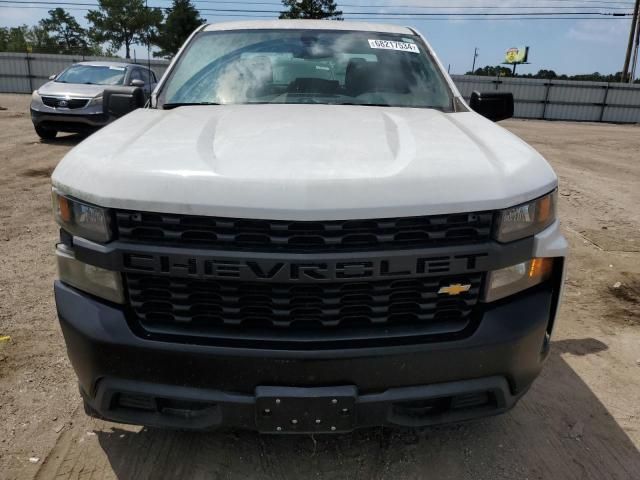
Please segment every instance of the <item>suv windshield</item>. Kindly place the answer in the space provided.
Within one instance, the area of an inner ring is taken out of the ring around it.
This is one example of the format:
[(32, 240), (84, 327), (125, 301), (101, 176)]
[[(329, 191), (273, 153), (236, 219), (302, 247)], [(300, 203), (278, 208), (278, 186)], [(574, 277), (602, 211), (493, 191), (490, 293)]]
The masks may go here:
[(123, 83), (126, 69), (125, 67), (113, 66), (74, 65), (66, 70), (55, 79), (56, 82), (82, 84), (111, 85), (119, 85)]
[(327, 104), (344, 104), (435, 108), (449, 111), (452, 107), (452, 96), (447, 84), (418, 36), (368, 32), (309, 30), (245, 30), (221, 32), (202, 32), (192, 40), (170, 75), (158, 101), (167, 108), (183, 104), (308, 103)]

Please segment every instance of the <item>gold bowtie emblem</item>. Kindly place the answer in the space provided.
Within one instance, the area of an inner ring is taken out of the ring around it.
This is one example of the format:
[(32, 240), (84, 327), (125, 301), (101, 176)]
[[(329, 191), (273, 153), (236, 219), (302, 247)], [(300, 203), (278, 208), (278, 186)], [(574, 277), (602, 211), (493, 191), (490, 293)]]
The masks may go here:
[(468, 292), (471, 288), (470, 284), (452, 284), (445, 287), (441, 287), (437, 294), (447, 294), (453, 296), (458, 295), (462, 293)]

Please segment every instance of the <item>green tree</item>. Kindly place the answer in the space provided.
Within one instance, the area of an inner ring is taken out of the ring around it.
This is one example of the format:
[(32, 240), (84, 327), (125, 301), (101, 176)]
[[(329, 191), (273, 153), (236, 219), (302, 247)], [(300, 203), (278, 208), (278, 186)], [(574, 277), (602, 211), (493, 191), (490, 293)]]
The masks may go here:
[(0, 28), (0, 51), (17, 52), (54, 53), (56, 52), (55, 42), (53, 40), (44, 29), (38, 26), (30, 27), (26, 25), (15, 27), (4, 27)]
[(26, 36), (28, 32), (28, 28), (26, 24), (21, 26), (8, 28), (7, 26), (0, 29), (0, 46), (2, 51), (13, 52), (26, 52), (28, 46)]
[(503, 77), (512, 76), (512, 71), (510, 69), (499, 65), (497, 66), (487, 66), (477, 69), (473, 72), (470, 71), (466, 73), (467, 75), (490, 76), (501, 76)]
[(58, 48), (58, 53), (68, 54), (75, 53), (90, 53), (86, 30), (80, 26), (76, 19), (72, 15), (61, 8), (57, 8), (48, 11), (50, 17), (40, 20), (39, 25), (43, 29), (50, 35)]
[(125, 47), (126, 58), (130, 58), (130, 49), (133, 44), (148, 44), (157, 34), (158, 26), (162, 23), (163, 15), (160, 8), (146, 8), (142, 0), (99, 0), (99, 10), (90, 10), (85, 18), (91, 23), (90, 36), (96, 42), (108, 42), (115, 50)]
[(41, 26), (37, 25), (27, 29), (24, 36), (29, 50), (34, 53), (59, 53), (55, 39), (50, 36), (48, 31)]
[(540, 69), (537, 74), (533, 75), (534, 78), (549, 79), (553, 79), (558, 78), (558, 76), (554, 70)]
[(6, 27), (0, 27), (0, 51), (8, 51), (9, 35), (9, 29)]
[(193, 31), (205, 22), (200, 16), (199, 12), (191, 2), (190, 0), (173, 0), (173, 5), (165, 10), (166, 18), (159, 28), (158, 35), (153, 39), (153, 43), (159, 47), (159, 51), (153, 53), (154, 57), (161, 57), (170, 58), (176, 54), (179, 49)]
[(342, 13), (338, 8), (334, 0), (282, 0), (283, 5), (289, 9), (280, 13), (279, 18), (284, 19), (322, 19), (343, 20)]

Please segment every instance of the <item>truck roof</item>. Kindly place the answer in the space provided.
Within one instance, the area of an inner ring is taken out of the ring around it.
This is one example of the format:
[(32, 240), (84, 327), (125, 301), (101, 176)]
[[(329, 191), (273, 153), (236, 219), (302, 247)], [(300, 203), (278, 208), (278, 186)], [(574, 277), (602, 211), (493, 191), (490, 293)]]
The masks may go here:
[(291, 29), (295, 30), (302, 29), (327, 30), (354, 31), (364, 31), (384, 33), (391, 33), (413, 35), (414, 33), (409, 27), (387, 24), (377, 24), (362, 22), (336, 21), (315, 20), (261, 20), (257, 21), (241, 21), (225, 22), (206, 25), (203, 29), (205, 31), (223, 31), (256, 29), (254, 30), (267, 29)]

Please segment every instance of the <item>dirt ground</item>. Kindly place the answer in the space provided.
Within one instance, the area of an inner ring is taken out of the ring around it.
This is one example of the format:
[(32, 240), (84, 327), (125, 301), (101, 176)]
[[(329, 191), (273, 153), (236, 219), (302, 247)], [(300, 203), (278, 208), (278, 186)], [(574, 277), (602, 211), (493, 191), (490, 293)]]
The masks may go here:
[(0, 335), (10, 335), (10, 341), (0, 341), (0, 479), (294, 478), (573, 479), (640, 479), (640, 194), (640, 127), (555, 122), (509, 121), (503, 125), (535, 146), (553, 165), (560, 178), (560, 213), (571, 250), (566, 290), (550, 358), (541, 377), (520, 404), (506, 415), (473, 423), (412, 431), (368, 430), (335, 437), (271, 437), (248, 433), (224, 434), (217, 433), (195, 434), (127, 427), (85, 418), (56, 317), (51, 287), (55, 274), (53, 248), (57, 234), (50, 212), (49, 174), (66, 152), (81, 140), (75, 135), (44, 143), (34, 134), (28, 114), (28, 95), (0, 95), (0, 144)]

